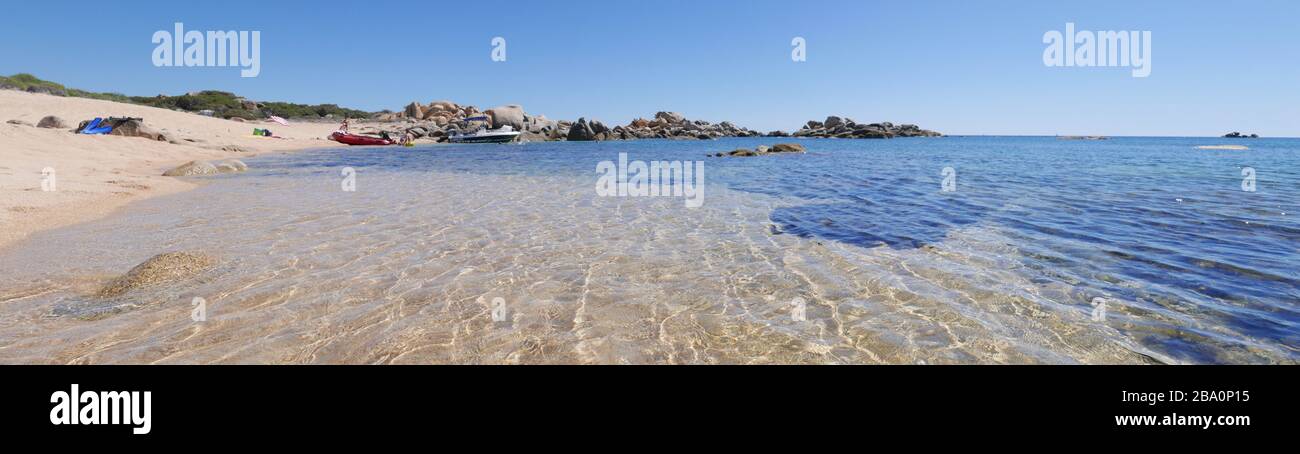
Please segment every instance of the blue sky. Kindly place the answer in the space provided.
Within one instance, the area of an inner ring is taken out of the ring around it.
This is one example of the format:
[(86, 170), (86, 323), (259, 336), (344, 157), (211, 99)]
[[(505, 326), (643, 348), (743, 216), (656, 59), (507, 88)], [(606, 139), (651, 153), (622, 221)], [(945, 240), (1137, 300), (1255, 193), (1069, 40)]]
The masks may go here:
[[(693, 119), (728, 120), (757, 130), (793, 130), (806, 121), (837, 113), (861, 121), (912, 123), (951, 134), (1215, 135), (1234, 130), (1272, 136), (1300, 136), (1300, 2), (1286, 0), (1225, 3), (1206, 1), (754, 1), (522, 1), (470, 2), (373, 0), (365, 2), (123, 2), (84, 13), (86, 2), (22, 2), (6, 5), (0, 31), (0, 74), (27, 72), (77, 88), (142, 95), (212, 89), (229, 90), (253, 99), (336, 104), (370, 110), (399, 109), (410, 101), (450, 100), (486, 107), (513, 102), (554, 119), (596, 118), (617, 125), (662, 110), (676, 110)], [(180, 21), (190, 30), (256, 30), (262, 33), (261, 76), (241, 79), (236, 68), (157, 68), (151, 62), (153, 32), (170, 29)], [(1151, 77), (1134, 79), (1126, 68), (1047, 68), (1042, 61), (1044, 32), (1063, 29), (1069, 21), (1082, 30), (1150, 30), (1153, 36)], [(807, 62), (791, 62), (791, 39), (797, 35), (807, 40)], [(507, 62), (492, 62), (491, 41), (496, 35), (507, 39)]]

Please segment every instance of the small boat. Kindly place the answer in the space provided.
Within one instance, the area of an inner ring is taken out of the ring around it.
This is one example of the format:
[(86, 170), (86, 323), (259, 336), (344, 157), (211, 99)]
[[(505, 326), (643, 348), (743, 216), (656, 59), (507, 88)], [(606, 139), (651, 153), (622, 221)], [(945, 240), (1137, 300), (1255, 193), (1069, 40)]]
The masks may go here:
[[(515, 131), (511, 126), (507, 125), (494, 130), (480, 129), (468, 134), (461, 133), (454, 131), (448, 136), (448, 141), (454, 143), (504, 143), (513, 141), (521, 134)], [(464, 120), (467, 124), (473, 121), (486, 121), (487, 117), (476, 117)]]
[(330, 140), (349, 145), (393, 145), (397, 143), (393, 140), (377, 137), (348, 134), (344, 134), (339, 132), (335, 132), (329, 136)]

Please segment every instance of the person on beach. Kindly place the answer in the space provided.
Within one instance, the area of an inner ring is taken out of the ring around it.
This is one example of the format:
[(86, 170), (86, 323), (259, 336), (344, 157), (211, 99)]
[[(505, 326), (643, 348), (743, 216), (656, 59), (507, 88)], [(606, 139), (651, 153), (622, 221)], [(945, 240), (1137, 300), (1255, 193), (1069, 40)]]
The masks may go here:
[(349, 134), (349, 119), (345, 118), (339, 128), (336, 132), (338, 132), (344, 134)]

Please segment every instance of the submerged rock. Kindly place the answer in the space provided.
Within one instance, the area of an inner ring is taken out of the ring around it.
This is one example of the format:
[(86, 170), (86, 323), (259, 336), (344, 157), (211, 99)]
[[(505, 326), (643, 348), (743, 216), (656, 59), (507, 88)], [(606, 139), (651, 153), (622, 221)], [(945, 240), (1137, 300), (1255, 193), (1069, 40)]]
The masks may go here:
[[(758, 156), (770, 154), (785, 153), (804, 153), (805, 149), (801, 144), (783, 143), (774, 145), (770, 147), (766, 146), (758, 146), (755, 150), (743, 149), (736, 149), (726, 154), (727, 156), (744, 157)], [(723, 156), (722, 152), (717, 154), (719, 157)]]
[(109, 283), (98, 292), (99, 297), (115, 297), (136, 289), (165, 284), (172, 284), (187, 280), (217, 264), (215, 259), (201, 253), (193, 252), (172, 252), (157, 255), (134, 267), (123, 276)]
[(216, 164), (216, 167), (219, 173), (236, 173), (245, 171), (249, 168), (246, 164), (239, 160), (235, 159), (230, 159)]
[(178, 177), (185, 176), (210, 175), (220, 173), (218, 168), (212, 163), (205, 161), (192, 161), (167, 171), (162, 176)]

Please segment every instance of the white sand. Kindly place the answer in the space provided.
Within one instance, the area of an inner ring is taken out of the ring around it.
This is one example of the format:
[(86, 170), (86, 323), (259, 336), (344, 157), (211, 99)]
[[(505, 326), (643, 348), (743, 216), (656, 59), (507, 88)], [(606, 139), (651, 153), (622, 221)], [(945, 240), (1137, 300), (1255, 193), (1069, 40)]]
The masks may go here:
[[(85, 221), (104, 216), (134, 200), (193, 188), (202, 179), (181, 179), (161, 176), (163, 171), (192, 160), (250, 157), (260, 153), (338, 146), (325, 138), (337, 125), (330, 123), (293, 123), (288, 127), (268, 122), (238, 122), (155, 108), (97, 100), (34, 94), (10, 90), (0, 90), (0, 249), (37, 231)], [(145, 124), (187, 144), (180, 145), (129, 137), (77, 135), (70, 132), (81, 120), (110, 116), (143, 118)], [(8, 120), (21, 120), (34, 125), (46, 115), (56, 115), (70, 124), (68, 129), (42, 129), (32, 126), (7, 124)], [(48, 167), (55, 170), (55, 191), (42, 191), (42, 170)], [(252, 136), (252, 130), (259, 127), (271, 129), (281, 139)], [(221, 151), (221, 146), (236, 145), (250, 152)]]

